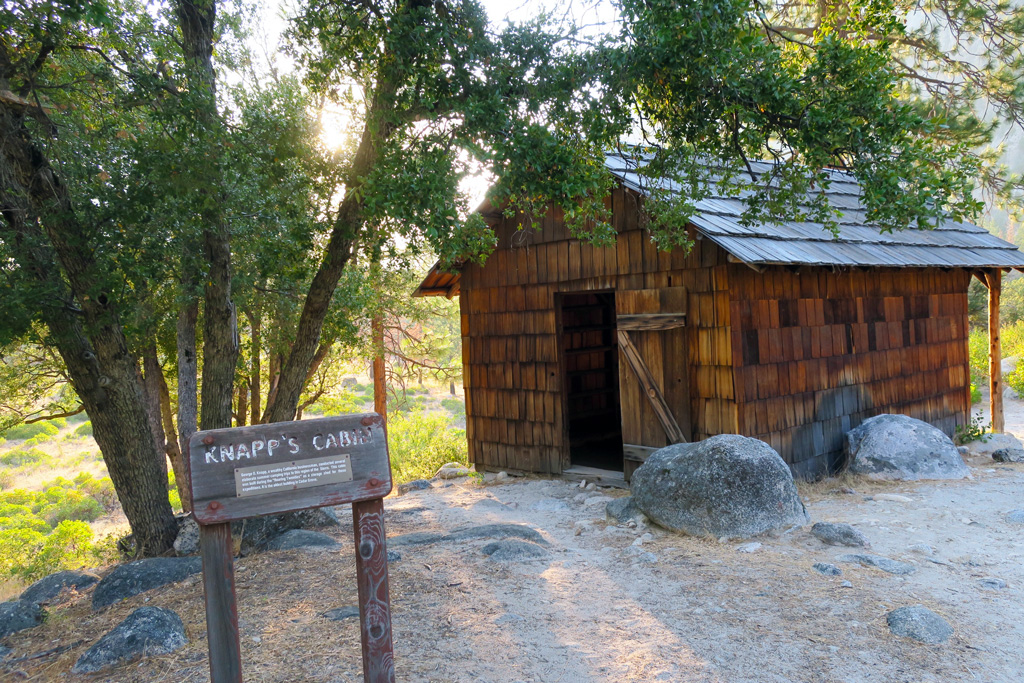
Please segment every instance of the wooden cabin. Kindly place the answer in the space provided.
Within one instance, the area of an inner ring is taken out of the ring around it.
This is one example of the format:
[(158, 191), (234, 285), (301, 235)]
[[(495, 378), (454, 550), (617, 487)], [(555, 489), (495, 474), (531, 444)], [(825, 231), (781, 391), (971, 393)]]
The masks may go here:
[(865, 223), (855, 179), (837, 172), (829, 192), (831, 202), (845, 210), (838, 239), (814, 223), (742, 226), (742, 200), (720, 197), (701, 202), (689, 228), (696, 245), (689, 251), (659, 252), (642, 226), (643, 183), (627, 158), (610, 156), (607, 164), (620, 183), (608, 199), (617, 235), (615, 247), (597, 248), (570, 237), (557, 210), (549, 211), (536, 231), (527, 222), (484, 207), (484, 215), (497, 234), (499, 245), (483, 266), (467, 264), (454, 274), (431, 269), (415, 295), (460, 295), (469, 460), (479, 469), (582, 474), (622, 472), (626, 479), (654, 449), (732, 432), (762, 439), (778, 451), (798, 476), (817, 477), (842, 465), (844, 434), (863, 420), (879, 413), (902, 413), (927, 421), (950, 435), (970, 417), (967, 292), (972, 274), (998, 283), (1002, 269), (1024, 267), (1024, 253), (975, 225), (947, 222), (935, 230), (885, 234)]

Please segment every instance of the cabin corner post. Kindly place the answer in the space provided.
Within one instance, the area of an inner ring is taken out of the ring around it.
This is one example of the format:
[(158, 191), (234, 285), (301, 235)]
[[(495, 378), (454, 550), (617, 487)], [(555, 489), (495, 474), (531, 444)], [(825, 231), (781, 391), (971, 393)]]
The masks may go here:
[(989, 291), (988, 308), (990, 387), (991, 428), (994, 433), (1003, 433), (1005, 426), (1003, 407), (1003, 388), (1001, 366), (1000, 318), (999, 311), (1002, 273), (1001, 269), (994, 269), (986, 272), (986, 282)]

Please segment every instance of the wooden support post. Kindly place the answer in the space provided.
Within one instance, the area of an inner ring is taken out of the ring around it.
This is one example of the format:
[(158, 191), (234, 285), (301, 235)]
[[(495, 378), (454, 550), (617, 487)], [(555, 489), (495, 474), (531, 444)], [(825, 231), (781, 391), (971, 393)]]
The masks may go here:
[(372, 342), (374, 347), (373, 370), (374, 411), (381, 415), (384, 420), (384, 427), (386, 435), (387, 415), (387, 394), (385, 377), (384, 340), (384, 327), (383, 314), (379, 313), (374, 315), (371, 321), (371, 330)]
[(1000, 316), (999, 312), (1002, 272), (998, 268), (987, 272), (986, 276), (989, 292), (989, 308), (988, 312), (990, 359), (990, 398), (992, 431), (996, 433), (1003, 433), (1005, 426), (1003, 407), (1003, 386), (1001, 370)]
[(207, 632), (210, 660), (211, 683), (242, 683), (240, 646), (231, 531), (231, 523), (219, 523), (199, 526), (207, 623)]
[(378, 498), (353, 503), (353, 515), (356, 551), (356, 568), (361, 627), (363, 670), (365, 683), (395, 683), (388, 579), (387, 552), (383, 516), (383, 499)]

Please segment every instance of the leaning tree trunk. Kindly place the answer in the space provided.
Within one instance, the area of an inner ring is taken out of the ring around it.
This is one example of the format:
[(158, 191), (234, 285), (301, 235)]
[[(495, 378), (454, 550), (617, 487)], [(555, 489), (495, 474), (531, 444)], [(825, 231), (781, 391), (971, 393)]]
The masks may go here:
[[(146, 408), (151, 430), (156, 448), (158, 466), (166, 480), (167, 474), (167, 461), (165, 455), (167, 437), (164, 431), (160, 401), (160, 386), (163, 381), (162, 372), (159, 362), (155, 343), (150, 341), (143, 350), (143, 368), (142, 383), (144, 390), (146, 402)], [(171, 439), (175, 438), (172, 432)]]
[(161, 475), (135, 359), (130, 355), (113, 293), (104, 286), (105, 278), (94, 258), (94, 247), (76, 213), (69, 192), (24, 123), (26, 113), (0, 103), (0, 214), (4, 239), (16, 257), (20, 273), (50, 295), (42, 297), (41, 315), (67, 368), (72, 385), (84, 405), (116, 491), (130, 525), (139, 555), (161, 554), (171, 548), (178, 528), (167, 497), (166, 478)]

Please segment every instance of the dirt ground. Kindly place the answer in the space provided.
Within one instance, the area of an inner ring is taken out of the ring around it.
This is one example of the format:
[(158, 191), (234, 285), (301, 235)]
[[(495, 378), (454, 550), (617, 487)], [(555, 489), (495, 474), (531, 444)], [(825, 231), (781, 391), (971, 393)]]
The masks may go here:
[[(843, 576), (826, 577), (811, 569), (814, 562), (832, 562), (847, 549), (824, 546), (803, 529), (765, 540), (753, 553), (738, 552), (740, 544), (690, 538), (658, 530), (615, 526), (605, 522), (604, 503), (625, 491), (581, 489), (576, 483), (531, 478), (481, 482), (468, 479), (386, 500), (388, 536), (493, 523), (524, 524), (538, 530), (549, 543), (545, 559), (500, 563), (480, 552), (489, 539), (396, 547), (402, 556), (390, 568), (396, 667), (399, 681), (573, 682), (596, 681), (832, 682), (1017, 681), (1024, 678), (1024, 565), (1024, 529), (1004, 521), (1006, 511), (1024, 506), (1024, 466), (972, 461), (973, 480), (902, 485), (831, 479), (801, 488), (813, 520), (851, 522), (872, 540), (872, 552), (917, 565), (917, 572), (904, 578), (854, 564), (841, 564)], [(343, 552), (306, 550), (270, 552), (238, 560), (237, 574), (245, 676), (251, 682), (361, 681), (358, 620), (334, 622), (321, 616), (326, 609), (356, 604), (350, 519), (343, 514), (344, 525), (330, 533), (345, 544)], [(46, 625), (8, 638), (17, 658), (73, 644), (71, 649), (0, 668), (0, 679), (38, 681), (208, 681), (202, 585), (196, 576), (185, 583), (147, 593), (100, 612), (90, 611), (88, 593), (52, 610)], [(68, 673), (76, 658), (99, 636), (143, 603), (171, 607), (183, 617), (190, 643), (185, 649), (81, 680)], [(955, 637), (944, 646), (925, 646), (889, 634), (884, 618), (889, 609), (921, 603), (944, 616), (955, 628)], [(985, 589), (978, 581), (991, 577), (1007, 582), (1002, 590)], [(923, 554), (920, 543), (934, 547), (933, 555)]]

